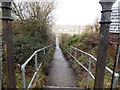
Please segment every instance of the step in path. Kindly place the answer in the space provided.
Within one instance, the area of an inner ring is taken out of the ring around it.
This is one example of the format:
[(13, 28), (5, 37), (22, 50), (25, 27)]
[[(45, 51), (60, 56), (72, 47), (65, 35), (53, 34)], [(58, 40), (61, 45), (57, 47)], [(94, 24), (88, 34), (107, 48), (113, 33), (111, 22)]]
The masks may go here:
[(51, 63), (52, 65), (50, 69), (49, 78), (49, 86), (53, 86), (64, 87), (76, 87), (76, 81), (75, 74), (72, 68), (71, 69), (69, 64), (63, 55), (61, 48), (60, 48), (58, 44), (55, 49), (54, 57), (52, 62)]
[(53, 86), (47, 86), (42, 89), (43, 90), (85, 90), (85, 89), (77, 87), (59, 87), (55, 86), (57, 87)]

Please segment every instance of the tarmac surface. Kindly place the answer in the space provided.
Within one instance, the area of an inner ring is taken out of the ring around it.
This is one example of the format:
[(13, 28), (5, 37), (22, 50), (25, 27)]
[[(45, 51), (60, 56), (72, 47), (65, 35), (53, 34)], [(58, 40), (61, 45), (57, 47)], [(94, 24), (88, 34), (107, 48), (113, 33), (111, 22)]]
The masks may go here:
[(51, 63), (52, 65), (50, 69), (49, 78), (49, 86), (53, 86), (64, 87), (75, 87), (76, 85), (76, 80), (73, 69), (69, 67), (71, 66), (69, 64), (63, 55), (62, 51), (59, 46), (59, 44), (55, 44), (58, 46), (56, 46), (53, 60)]

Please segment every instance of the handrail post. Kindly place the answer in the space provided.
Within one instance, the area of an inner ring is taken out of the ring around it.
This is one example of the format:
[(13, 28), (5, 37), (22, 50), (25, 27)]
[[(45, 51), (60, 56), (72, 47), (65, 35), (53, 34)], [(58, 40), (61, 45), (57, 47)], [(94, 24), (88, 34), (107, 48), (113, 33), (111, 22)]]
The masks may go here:
[(37, 66), (38, 68), (37, 63), (37, 52), (35, 55), (35, 69), (37, 73)]
[(75, 58), (77, 58), (77, 50), (75, 48)]
[(45, 56), (46, 51), (44, 48), (44, 54)]
[[(70, 53), (72, 56), (72, 49), (70, 45)], [(70, 59), (73, 59), (71, 57), (70, 55)]]
[(24, 90), (26, 87), (26, 84), (25, 81), (26, 83), (25, 78), (25, 68), (23, 67), (21, 67), (22, 75), (22, 82)]
[[(25, 67), (34, 56), (35, 64), (35, 72), (28, 86), (27, 85), (27, 90), (30, 88), (35, 78), (36, 77), (37, 79), (36, 74), (37, 76), (38, 71), (40, 68), (42, 64), (42, 62), (39, 67), (38, 65), (38, 61), (37, 63), (38, 59), (37, 61), (38, 57), (36, 56), (38, 56), (38, 52), (42, 51), (50, 47), (53, 47), (51, 46), (47, 46), (43, 48), (35, 51), (27, 60), (23, 65), (22, 63), (21, 69), (22, 81), (22, 85), (23, 89), (26, 89), (26, 85), (25, 74)], [(45, 50), (45, 52), (46, 52), (46, 51)]]
[(72, 54), (72, 48), (70, 46), (70, 54)]
[(112, 77), (111, 84), (111, 89), (117, 87), (115, 86), (114, 86), (116, 82), (116, 78), (119, 76), (116, 76), (115, 72), (116, 74), (116, 68), (119, 60), (120, 52), (120, 45), (118, 43), (117, 45), (116, 55), (115, 58), (114, 65)]
[(87, 89), (89, 86), (90, 77), (91, 65), (92, 59), (90, 57), (89, 59), (88, 63), (89, 61), (88, 70), (88, 76), (86, 86)]
[(114, 79), (112, 86), (112, 89), (115, 89), (116, 87), (116, 86), (119, 76), (115, 76)]

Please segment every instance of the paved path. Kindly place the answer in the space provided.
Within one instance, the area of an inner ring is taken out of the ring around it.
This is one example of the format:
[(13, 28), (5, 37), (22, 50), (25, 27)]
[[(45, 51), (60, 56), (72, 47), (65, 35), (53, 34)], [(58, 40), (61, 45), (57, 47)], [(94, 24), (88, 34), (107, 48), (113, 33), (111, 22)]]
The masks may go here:
[(50, 77), (49, 84), (51, 86), (66, 87), (75, 87), (76, 85), (76, 79), (74, 74), (73, 69), (71, 69), (68, 62), (66, 61), (60, 48), (59, 45), (57, 45), (55, 50), (54, 57), (52, 62), (52, 66), (50, 70), (49, 79)]

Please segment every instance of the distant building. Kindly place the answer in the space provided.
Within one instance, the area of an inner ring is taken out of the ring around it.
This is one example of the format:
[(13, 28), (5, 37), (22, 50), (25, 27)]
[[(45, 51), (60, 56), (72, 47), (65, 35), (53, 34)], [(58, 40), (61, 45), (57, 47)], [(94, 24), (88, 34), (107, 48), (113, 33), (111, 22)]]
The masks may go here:
[(77, 25), (54, 25), (52, 29), (55, 34), (67, 34), (72, 35), (77, 34), (75, 35), (81, 34), (81, 26)]

